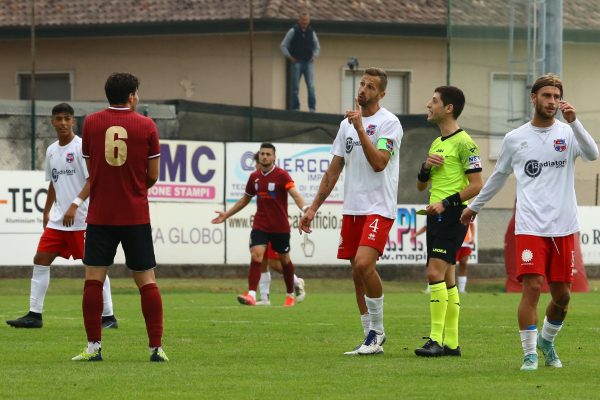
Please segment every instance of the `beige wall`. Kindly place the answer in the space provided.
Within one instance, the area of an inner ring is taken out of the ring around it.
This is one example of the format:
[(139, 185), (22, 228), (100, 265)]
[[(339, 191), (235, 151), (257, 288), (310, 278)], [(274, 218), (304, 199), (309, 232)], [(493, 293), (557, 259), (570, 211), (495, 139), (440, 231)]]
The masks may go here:
[[(490, 93), (492, 73), (508, 73), (508, 41), (498, 41), (462, 40), (453, 42), (452, 84), (462, 87), (467, 98), (467, 103), (460, 121), (464, 128), (485, 132), (489, 132), (489, 113)], [(596, 97), (600, 89), (600, 79), (582, 79), (581, 77), (594, 77), (596, 66), (600, 64), (600, 45), (565, 43), (563, 54), (563, 76), (565, 99), (573, 104), (577, 111), (578, 117), (596, 141), (600, 141), (600, 108), (596, 106)], [(596, 193), (596, 175), (600, 173), (600, 162), (586, 163), (579, 159), (576, 168), (576, 189), (579, 205), (594, 205)], [(488, 207), (502, 208), (511, 207), (515, 196), (515, 179), (511, 176), (504, 189), (489, 202)], [(489, 149), (488, 140), (479, 138), (478, 142), (483, 156), (484, 179), (488, 177), (493, 170), (496, 161), (488, 159)], [(523, 60), (526, 56), (520, 48), (518, 56)], [(524, 69), (526, 65), (515, 65), (516, 69)]]
[[(37, 71), (69, 71), (73, 73), (74, 101), (104, 100), (103, 85), (106, 76), (115, 71), (131, 71), (142, 79), (141, 100), (186, 99), (195, 101), (241, 105), (249, 105), (249, 40), (246, 34), (209, 35), (127, 38), (39, 39), (37, 45)], [(411, 114), (422, 114), (434, 87), (446, 82), (446, 41), (438, 39), (335, 35), (321, 34), (319, 38), (321, 43), (321, 55), (315, 64), (315, 81), (318, 112), (341, 113), (341, 84), (348, 57), (358, 57), (361, 67), (378, 66), (387, 69), (402, 70), (411, 72), (409, 108)], [(463, 88), (467, 96), (467, 104), (461, 120), (463, 128), (489, 132), (488, 110), (492, 72), (507, 72), (507, 41), (453, 41), (452, 83)], [(565, 98), (571, 101), (577, 109), (579, 118), (596, 139), (600, 139), (600, 111), (595, 98), (600, 88), (600, 79), (595, 79), (595, 67), (600, 64), (600, 46), (565, 43), (564, 55)], [(285, 108), (285, 61), (278, 48), (283, 34), (260, 33), (256, 35), (254, 51), (254, 106), (281, 109)], [(16, 72), (30, 70), (29, 42), (25, 40), (0, 41), (0, 98), (17, 99)], [(582, 205), (594, 204), (596, 175), (600, 172), (600, 162), (584, 163), (578, 162), (577, 194)], [(490, 202), (489, 207), (511, 207), (514, 197), (514, 181), (509, 181), (506, 188)], [(494, 161), (484, 157), (484, 178), (493, 171)], [(302, 81), (300, 95), (302, 109), (307, 110), (305, 85)], [(484, 155), (488, 155), (488, 141), (482, 137), (478, 141)]]

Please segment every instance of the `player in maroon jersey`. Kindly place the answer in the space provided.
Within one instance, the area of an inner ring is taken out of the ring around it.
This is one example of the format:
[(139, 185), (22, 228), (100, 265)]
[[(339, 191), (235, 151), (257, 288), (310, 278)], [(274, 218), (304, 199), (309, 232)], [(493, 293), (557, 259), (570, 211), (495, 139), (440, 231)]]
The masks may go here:
[(86, 160), (90, 177), (90, 201), (88, 213), (84, 258), (86, 273), (83, 297), (83, 317), (89, 345), (81, 353), (71, 359), (75, 361), (101, 361), (101, 332), (102, 286), (109, 266), (113, 264), (117, 246), (121, 243), (128, 268), (133, 271), (133, 278), (140, 291), (142, 310), (146, 324), (152, 361), (169, 361), (162, 348), (163, 319), (162, 298), (153, 272), (156, 265), (152, 240), (147, 191), (158, 179), (160, 150), (157, 127), (151, 119), (134, 112), (139, 100), (138, 93), (139, 79), (128, 73), (114, 73), (106, 80), (105, 91), (110, 107), (102, 111), (91, 114), (85, 119), (83, 127), (83, 156)]
[(245, 207), (256, 194), (257, 198), (257, 207), (250, 238), (250, 246), (251, 260), (248, 281), (250, 290), (245, 294), (239, 295), (238, 300), (241, 304), (250, 305), (256, 305), (256, 292), (261, 275), (261, 264), (269, 242), (277, 253), (282, 264), (287, 296), (284, 306), (295, 306), (294, 287), (294, 267), (289, 257), (290, 243), (290, 227), (288, 219), (288, 193), (291, 195), (298, 207), (302, 210), (306, 208), (304, 200), (296, 188), (294, 182), (286, 171), (275, 165), (275, 146), (270, 143), (262, 143), (259, 152), (259, 168), (249, 176), (244, 196), (239, 200), (227, 211), (215, 211), (219, 215), (211, 221), (215, 224), (221, 223)]

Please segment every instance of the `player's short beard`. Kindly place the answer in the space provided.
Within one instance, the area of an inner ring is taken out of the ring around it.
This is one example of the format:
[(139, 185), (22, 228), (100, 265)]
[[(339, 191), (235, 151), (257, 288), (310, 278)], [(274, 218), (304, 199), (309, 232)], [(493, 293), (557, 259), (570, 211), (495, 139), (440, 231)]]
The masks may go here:
[(535, 111), (538, 116), (542, 119), (546, 120), (550, 120), (554, 118), (558, 110), (558, 108), (554, 110), (554, 112), (549, 116), (541, 103), (536, 103), (535, 107)]

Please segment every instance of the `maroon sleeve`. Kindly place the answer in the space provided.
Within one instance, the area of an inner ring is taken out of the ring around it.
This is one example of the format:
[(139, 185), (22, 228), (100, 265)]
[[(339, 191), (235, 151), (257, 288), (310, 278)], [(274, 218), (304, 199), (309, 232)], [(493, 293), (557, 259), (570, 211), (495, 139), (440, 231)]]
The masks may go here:
[(85, 159), (90, 157), (89, 148), (90, 148), (89, 141), (88, 126), (89, 128), (88, 118), (85, 118), (84, 123), (83, 121), (82, 136), (82, 155)]
[(159, 157), (160, 155), (160, 149), (158, 132), (157, 127), (154, 121), (150, 120), (151, 129), (149, 139), (149, 153), (148, 158), (152, 158)]

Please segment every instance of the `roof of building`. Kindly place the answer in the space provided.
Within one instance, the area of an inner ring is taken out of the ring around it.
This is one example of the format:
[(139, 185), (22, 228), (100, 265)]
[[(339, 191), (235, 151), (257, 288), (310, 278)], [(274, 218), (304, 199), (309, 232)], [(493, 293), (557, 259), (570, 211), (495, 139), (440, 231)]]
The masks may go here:
[[(226, 21), (248, 21), (250, 13), (250, 0), (36, 0), (36, 26), (41, 28), (92, 27), (189, 24), (209, 23), (213, 26), (225, 23), (223, 30), (229, 29)], [(449, 0), (413, 0), (409, 1), (389, 0), (253, 0), (253, 18), (258, 22), (271, 21), (270, 27), (280, 29), (296, 19), (301, 12), (308, 11), (315, 26), (339, 26), (350, 24), (377, 26), (385, 25), (424, 26), (446, 26)], [(508, 4), (517, 4), (515, 20), (525, 23), (527, 0), (516, 0), (509, 2), (490, 0), (452, 0), (451, 5), (451, 22), (456, 25), (490, 27), (508, 27), (511, 14)], [(569, 0), (563, 2), (564, 30), (600, 30), (600, 3), (596, 0)], [(10, 28), (23, 30), (31, 25), (31, 2), (20, 0), (3, 0), (3, 5), (0, 9), (0, 30)], [(269, 29), (263, 24), (263, 30)]]

